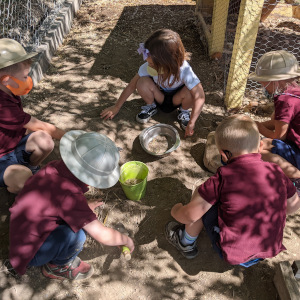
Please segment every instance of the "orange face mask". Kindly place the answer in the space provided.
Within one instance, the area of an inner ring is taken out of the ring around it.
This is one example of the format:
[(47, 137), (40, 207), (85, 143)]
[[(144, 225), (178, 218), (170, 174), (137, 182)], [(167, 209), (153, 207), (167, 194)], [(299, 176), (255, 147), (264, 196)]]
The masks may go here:
[(9, 85), (6, 85), (6, 86), (13, 94), (17, 96), (21, 96), (25, 95), (29, 93), (33, 87), (33, 82), (31, 77), (29, 75), (25, 81), (22, 81), (12, 76), (6, 75), (1, 78), (7, 76), (13, 80), (18, 86), (18, 88), (15, 88)]

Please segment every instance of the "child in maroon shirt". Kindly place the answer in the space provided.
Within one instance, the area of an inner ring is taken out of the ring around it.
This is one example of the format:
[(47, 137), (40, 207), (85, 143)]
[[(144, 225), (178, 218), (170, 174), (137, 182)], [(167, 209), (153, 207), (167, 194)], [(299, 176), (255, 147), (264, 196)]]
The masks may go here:
[(97, 218), (92, 209), (102, 205), (101, 198), (92, 208), (87, 202), (84, 193), (88, 191), (87, 184), (102, 189), (111, 187), (118, 181), (120, 173), (119, 168), (119, 152), (114, 143), (106, 136), (93, 132), (88, 133), (78, 130), (74, 130), (65, 134), (60, 141), (60, 153), (63, 160), (50, 162), (35, 175), (28, 179), (10, 209), (10, 262), (15, 271), (22, 275), (28, 266), (42, 266), (42, 272), (46, 277), (54, 279), (62, 279), (66, 278), (71, 280), (86, 279), (94, 273), (91, 265), (80, 260), (78, 256), (82, 249), (86, 238), (86, 232), (99, 243), (110, 246), (125, 245), (131, 253), (135, 247), (131, 238), (103, 225)]
[(249, 79), (259, 82), (263, 87), (267, 96), (274, 101), (274, 106), (275, 110), (271, 117), (271, 120), (264, 122), (257, 122), (259, 131), (265, 138), (263, 141), (262, 160), (269, 161), (278, 164), (286, 175), (293, 181), (300, 195), (300, 105), (300, 88), (295, 79), (300, 76), (300, 68), (295, 56), (287, 51), (281, 50), (279, 51), (272, 51), (264, 54), (258, 61), (255, 72), (250, 74)]
[(8, 191), (14, 193), (18, 193), (22, 188), (26, 180), (39, 169), (39, 164), (50, 154), (53, 149), (54, 145), (52, 138), (59, 139), (63, 136), (64, 131), (48, 123), (36, 119), (23, 111), (23, 109), (20, 96), (26, 95), (31, 90), (33, 85), (32, 80), (29, 74), (31, 62), (31, 58), (38, 53), (27, 53), (19, 43), (11, 39), (4, 38), (0, 40), (0, 187), (7, 187)]
[(248, 116), (234, 115), (222, 121), (215, 133), (216, 144), (224, 162), (228, 164), (217, 169), (217, 173), (201, 185), (194, 191), (190, 203), (186, 205), (179, 203), (172, 207), (171, 214), (178, 222), (171, 221), (166, 226), (165, 231), (168, 241), (173, 245), (187, 258), (195, 258), (198, 253), (196, 242), (197, 237), (204, 226), (212, 241), (213, 247), (225, 261), (232, 265), (241, 264), (247, 267), (249, 262), (274, 256), (286, 248), (282, 244), (286, 215), (296, 212), (300, 207), (300, 201), (293, 184), (276, 164), (262, 161), (259, 153), (262, 147), (257, 126)]

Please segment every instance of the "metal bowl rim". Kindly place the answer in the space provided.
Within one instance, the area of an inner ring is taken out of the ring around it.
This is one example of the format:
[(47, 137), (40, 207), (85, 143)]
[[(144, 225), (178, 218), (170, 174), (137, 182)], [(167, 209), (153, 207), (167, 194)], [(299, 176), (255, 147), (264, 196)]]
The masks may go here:
[[(160, 123), (161, 124), (156, 124), (144, 129), (140, 134), (139, 137), (140, 143), (144, 151), (145, 151), (149, 154), (153, 155), (154, 156), (161, 157), (166, 155), (176, 150), (180, 145), (180, 137), (177, 130), (172, 126), (168, 124)], [(171, 131), (175, 133), (175, 142), (173, 146), (165, 152), (162, 154), (157, 154), (150, 151), (144, 146), (143, 139), (143, 135), (144, 137), (146, 133), (156, 127), (164, 127), (170, 129)]]

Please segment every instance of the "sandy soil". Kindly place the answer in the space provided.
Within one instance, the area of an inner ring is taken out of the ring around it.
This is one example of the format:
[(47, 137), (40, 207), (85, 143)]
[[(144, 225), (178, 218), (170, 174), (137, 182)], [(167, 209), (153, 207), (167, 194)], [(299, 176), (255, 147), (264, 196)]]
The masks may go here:
[[(299, 248), (300, 223), (298, 214), (288, 218), (283, 242), (288, 250), (249, 269), (227, 265), (213, 251), (206, 233), (201, 232), (198, 243), (200, 254), (198, 258), (190, 261), (186, 260), (165, 240), (163, 229), (166, 222), (171, 220), (170, 209), (177, 202), (187, 203), (194, 189), (212, 174), (205, 169), (203, 163), (203, 155), (207, 134), (215, 129), (226, 113), (223, 104), (223, 66), (221, 61), (209, 61), (200, 41), (194, 16), (195, 2), (190, 0), (174, 1), (125, 1), (91, 0), (84, 3), (78, 14), (71, 32), (57, 53), (45, 78), (24, 101), (25, 110), (38, 118), (52, 123), (66, 130), (77, 129), (99, 132), (108, 135), (122, 150), (120, 164), (134, 160), (145, 162), (149, 169), (146, 197), (139, 202), (127, 200), (119, 183), (111, 189), (101, 191), (91, 190), (86, 197), (93, 199), (101, 195), (106, 206), (97, 212), (99, 218), (110, 227), (121, 221), (135, 240), (136, 249), (130, 262), (121, 258), (119, 248), (102, 246), (89, 238), (80, 257), (95, 266), (95, 273), (90, 279), (78, 282), (48, 280), (41, 275), (39, 268), (30, 268), (22, 278), (9, 276), (1, 267), (0, 278), (0, 298), (4, 300), (51, 299), (87, 299), (91, 300), (106, 299), (116, 300), (123, 299), (258, 299), (262, 300), (276, 299), (276, 290), (273, 284), (274, 268), (279, 261), (300, 259)], [(192, 53), (191, 65), (201, 80), (206, 94), (206, 104), (197, 123), (197, 129), (193, 137), (185, 139), (176, 118), (176, 113), (166, 114), (160, 112), (146, 125), (136, 123), (135, 117), (144, 101), (137, 95), (133, 95), (114, 119), (110, 121), (103, 121), (98, 117), (101, 111), (115, 102), (123, 89), (137, 71), (142, 60), (136, 51), (139, 43), (144, 41), (152, 31), (164, 27), (171, 28), (179, 33), (187, 50)], [(158, 158), (148, 155), (141, 147), (138, 137), (143, 129), (156, 123), (166, 123), (175, 127), (180, 134), (181, 144), (177, 150), (168, 156)], [(1, 266), (8, 257), (8, 209), (15, 199), (3, 189), (0, 192), (1, 239), (0, 258)], [(59, 159), (58, 146), (46, 161)]]

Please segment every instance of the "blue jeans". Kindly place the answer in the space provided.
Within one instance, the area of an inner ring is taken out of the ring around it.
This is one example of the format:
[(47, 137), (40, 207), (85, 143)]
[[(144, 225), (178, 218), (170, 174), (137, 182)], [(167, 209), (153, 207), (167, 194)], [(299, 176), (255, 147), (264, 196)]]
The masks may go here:
[(68, 225), (64, 224), (59, 226), (51, 233), (37, 252), (34, 257), (29, 264), (29, 266), (41, 266), (47, 263), (49, 263), (61, 266), (66, 265), (74, 260), (81, 251), (86, 239), (86, 235), (83, 229), (82, 229), (75, 233)]

